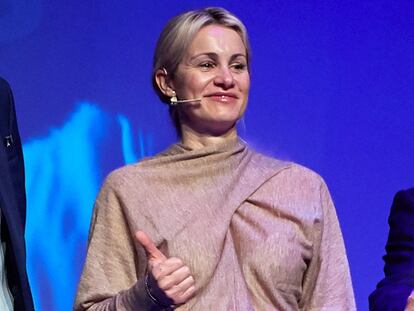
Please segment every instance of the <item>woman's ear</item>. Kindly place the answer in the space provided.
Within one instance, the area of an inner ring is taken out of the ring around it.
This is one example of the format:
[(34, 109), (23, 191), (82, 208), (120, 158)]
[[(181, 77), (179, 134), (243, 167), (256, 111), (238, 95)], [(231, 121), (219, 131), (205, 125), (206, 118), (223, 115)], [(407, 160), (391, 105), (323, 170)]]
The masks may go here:
[(161, 68), (156, 71), (155, 76), (155, 80), (158, 87), (163, 94), (168, 97), (172, 97), (176, 95), (175, 94), (170, 77), (169, 77), (167, 72), (165, 68)]

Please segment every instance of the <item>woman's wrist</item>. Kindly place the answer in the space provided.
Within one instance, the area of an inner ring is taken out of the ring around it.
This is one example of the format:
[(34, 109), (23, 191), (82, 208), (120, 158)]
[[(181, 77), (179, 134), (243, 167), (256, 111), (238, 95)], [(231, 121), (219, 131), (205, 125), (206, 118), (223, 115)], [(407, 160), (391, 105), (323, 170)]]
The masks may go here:
[[(146, 293), (152, 302), (157, 305), (164, 308), (173, 308), (175, 304), (167, 302), (163, 301), (155, 296), (152, 291), (151, 292), (152, 287), (150, 284), (150, 279), (149, 281), (150, 276), (148, 272), (148, 270), (145, 274), (145, 282), (144, 280), (145, 285), (145, 289)], [(169, 298), (167, 297), (166, 297), (167, 299)]]

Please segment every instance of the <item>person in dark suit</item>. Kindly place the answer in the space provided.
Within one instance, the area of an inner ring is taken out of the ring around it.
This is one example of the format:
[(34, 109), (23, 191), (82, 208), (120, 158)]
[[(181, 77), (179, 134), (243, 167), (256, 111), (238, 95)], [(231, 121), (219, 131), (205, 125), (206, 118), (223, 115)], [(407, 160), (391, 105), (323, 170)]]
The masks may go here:
[(11, 301), (15, 311), (27, 311), (34, 310), (34, 306), (26, 270), (26, 255), (24, 234), (25, 230), (26, 206), (25, 181), (23, 156), (21, 143), (16, 120), (16, 116), (13, 97), (9, 85), (4, 79), (0, 78), (0, 133), (1, 137), (0, 156), (0, 202), (1, 220), (0, 224), (1, 230), (2, 251), (5, 252), (3, 270), (7, 279), (7, 283), (0, 284), (0, 291), (3, 291), (3, 297), (7, 296), (10, 297), (10, 292), (12, 297)]
[(398, 192), (395, 196), (389, 218), (389, 224), (390, 228), (386, 248), (386, 255), (383, 257), (385, 264), (384, 268), (385, 276), (378, 284), (375, 290), (369, 297), (370, 310), (374, 311), (383, 310), (405, 310), (408, 303), (408, 299), (414, 288), (414, 187), (410, 189)]

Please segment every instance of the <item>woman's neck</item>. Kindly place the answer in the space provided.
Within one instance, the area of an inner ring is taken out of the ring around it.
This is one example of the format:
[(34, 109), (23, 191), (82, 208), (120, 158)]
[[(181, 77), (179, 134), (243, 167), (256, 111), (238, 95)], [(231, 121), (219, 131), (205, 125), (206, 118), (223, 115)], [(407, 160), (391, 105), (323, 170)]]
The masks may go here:
[(182, 125), (182, 132), (181, 143), (186, 146), (194, 150), (200, 149), (204, 147), (217, 144), (234, 139), (238, 137), (237, 130), (235, 126), (228, 131), (222, 135), (215, 136), (210, 134), (203, 133), (199, 133), (195, 131), (186, 125)]

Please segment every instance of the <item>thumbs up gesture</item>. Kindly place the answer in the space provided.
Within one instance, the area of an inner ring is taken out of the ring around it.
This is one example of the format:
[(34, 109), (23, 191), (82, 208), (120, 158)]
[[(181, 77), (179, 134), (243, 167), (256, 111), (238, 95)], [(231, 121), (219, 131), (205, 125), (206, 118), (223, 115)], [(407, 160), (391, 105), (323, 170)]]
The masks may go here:
[(144, 231), (137, 231), (135, 235), (136, 239), (144, 248), (146, 250), (148, 263), (148, 284), (151, 297), (152, 296), (159, 302), (164, 305), (176, 305), (185, 303), (191, 298), (195, 291), (195, 282), (190, 270), (189, 267), (184, 264), (181, 259), (174, 257), (167, 258), (156, 246), (149, 236)]

